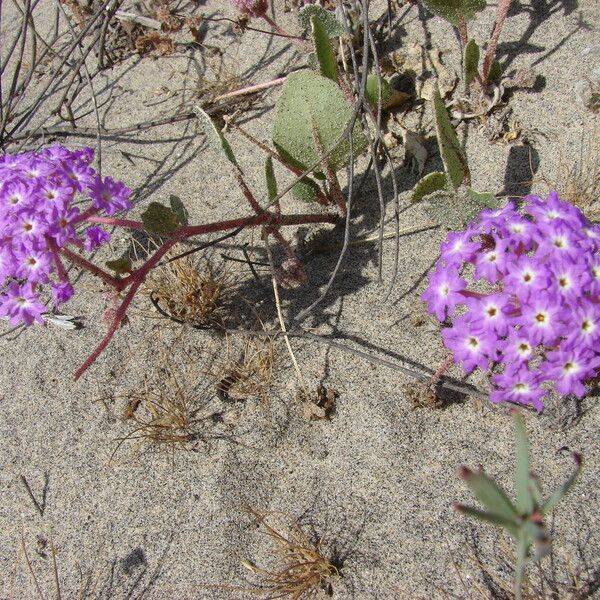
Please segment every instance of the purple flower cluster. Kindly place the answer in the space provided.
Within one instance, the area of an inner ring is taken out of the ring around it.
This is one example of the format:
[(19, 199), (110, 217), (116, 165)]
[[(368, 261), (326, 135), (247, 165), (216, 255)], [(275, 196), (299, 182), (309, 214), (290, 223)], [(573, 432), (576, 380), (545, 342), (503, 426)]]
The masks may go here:
[[(429, 276), (429, 285), (422, 297), (428, 304), (429, 311), (442, 322), (452, 318), (452, 326), (441, 331), (444, 343), (467, 373), (476, 368), (493, 370), (491, 402), (508, 401), (531, 405), (539, 411), (543, 409), (542, 399), (552, 382), (559, 394), (585, 395), (584, 382), (596, 375), (600, 362), (596, 349), (600, 338), (600, 227), (591, 224), (576, 207), (559, 199), (556, 193), (550, 193), (547, 201), (535, 195), (525, 198), (519, 210), (512, 202), (500, 210), (486, 210), (462, 232), (449, 232), (436, 268)], [(477, 283), (477, 291), (468, 287), (467, 276)]]
[[(89, 252), (110, 239), (110, 234), (97, 226), (84, 226), (85, 219), (102, 211), (109, 215), (132, 206), (129, 201), (130, 190), (121, 183), (98, 175), (90, 165), (95, 151), (90, 148), (74, 151), (56, 145), (36, 153), (8, 154), (0, 156), (0, 317), (8, 318), (13, 325), (43, 322), (42, 314), (47, 310), (40, 297), (45, 285), (50, 285), (55, 306), (68, 300), (74, 292), (60, 257), (61, 249), (71, 244), (82, 248)], [(80, 193), (91, 199), (91, 204), (84, 213), (74, 203)]]

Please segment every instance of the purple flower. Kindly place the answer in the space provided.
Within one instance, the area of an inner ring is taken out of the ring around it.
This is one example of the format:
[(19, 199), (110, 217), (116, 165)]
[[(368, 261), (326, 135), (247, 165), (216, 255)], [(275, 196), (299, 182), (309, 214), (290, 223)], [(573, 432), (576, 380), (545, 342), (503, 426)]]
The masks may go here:
[(511, 292), (519, 298), (528, 297), (530, 293), (536, 293), (537, 291), (547, 289), (549, 285), (549, 272), (546, 265), (528, 256), (524, 255), (518, 257), (515, 261), (507, 264), (507, 274), (504, 280), (506, 290)]
[(74, 294), (74, 290), (70, 283), (66, 282), (59, 282), (61, 283), (51, 285), (52, 290), (54, 305), (57, 306), (68, 301)]
[(449, 317), (452, 314), (457, 304), (464, 302), (464, 297), (459, 293), (466, 288), (466, 281), (459, 277), (458, 273), (452, 268), (445, 268), (439, 267), (437, 271), (429, 275), (429, 287), (423, 294), (421, 298), (428, 303), (429, 311), (442, 321), (446, 318), (446, 311)]
[(533, 355), (535, 347), (524, 334), (519, 330), (513, 330), (505, 340), (501, 342), (501, 350), (505, 363), (510, 364), (512, 363), (517, 364), (530, 360)]
[[(110, 235), (97, 226), (77, 231), (76, 225), (84, 221), (87, 215), (103, 211), (109, 214), (130, 207), (129, 196), (131, 191), (122, 184), (108, 177), (101, 179), (90, 165), (93, 158), (93, 150), (89, 148), (73, 151), (58, 145), (33, 153), (0, 156), (0, 313), (14, 324), (22, 323), (29, 325), (35, 321), (40, 321), (44, 308), (40, 298), (45, 286), (50, 286), (55, 304), (64, 303), (74, 292), (60, 261), (60, 250), (71, 244), (91, 250), (110, 240)], [(78, 195), (89, 189), (88, 206), (91, 199), (91, 213), (83, 213), (75, 203), (79, 201)]]
[(498, 238), (494, 238), (495, 244), (493, 248), (481, 251), (477, 257), (475, 274), (478, 279), (484, 278), (492, 283), (496, 283), (500, 278), (506, 263), (506, 255), (507, 241)]
[[(502, 365), (502, 373), (493, 377), (492, 401), (505, 400), (533, 405), (540, 411), (545, 388), (552, 384), (561, 393), (584, 393), (584, 382), (600, 372), (600, 227), (589, 223), (578, 209), (551, 192), (547, 200), (533, 195), (526, 198), (518, 211), (512, 203), (499, 210), (486, 210), (462, 232), (451, 232), (442, 246), (441, 255), (423, 298), (440, 321), (453, 318), (455, 326), (442, 330), (444, 344), (453, 351), (455, 362), (462, 362), (465, 372), (477, 367), (484, 369), (491, 363)], [(456, 304), (466, 304), (467, 312), (454, 317)], [(448, 281), (452, 279), (461, 281), (453, 288)], [(466, 246), (478, 240), (478, 247)]]
[(453, 352), (455, 362), (462, 362), (464, 371), (469, 374), (476, 366), (483, 370), (487, 369), (491, 358), (495, 358), (494, 356), (496, 348), (494, 336), (488, 332), (474, 328), (472, 324), (462, 319), (456, 319), (453, 327), (442, 329), (442, 337), (445, 345), (449, 350)]
[(471, 241), (471, 232), (467, 231), (465, 232), (450, 232), (441, 247), (441, 258), (448, 265), (459, 264), (463, 262), (472, 260), (475, 254), (480, 248), (482, 244)]
[(490, 401), (495, 403), (507, 401), (517, 403), (523, 405), (532, 405), (537, 411), (543, 411), (543, 403), (541, 399), (546, 392), (540, 386), (541, 380), (540, 375), (530, 371), (525, 363), (512, 368), (507, 368), (505, 373), (495, 375), (491, 378), (495, 388), (490, 395)]
[(562, 334), (565, 329), (563, 320), (568, 316), (558, 303), (556, 296), (545, 292), (539, 292), (538, 294), (532, 295), (526, 303), (521, 308), (522, 315), (517, 321), (523, 330), (527, 330), (529, 339), (535, 344), (542, 343), (548, 345), (557, 340)]
[(100, 227), (92, 226), (85, 231), (86, 239), (84, 243), (84, 247), (86, 251), (91, 252), (98, 247), (104, 243), (110, 241), (111, 235)]
[(466, 317), (475, 329), (479, 328), (490, 332), (495, 331), (498, 335), (505, 336), (508, 330), (508, 323), (506, 315), (509, 309), (508, 298), (505, 294), (499, 293), (495, 293), (482, 297), (467, 297), (466, 304), (469, 310)]
[(546, 362), (541, 365), (540, 369), (544, 374), (546, 378), (554, 380), (557, 391), (563, 395), (574, 394), (581, 398), (585, 393), (584, 381), (594, 376), (597, 368), (600, 364), (600, 359), (592, 349), (573, 346), (561, 347), (558, 351), (548, 353)]
[(120, 182), (116, 182), (110, 177), (103, 178), (96, 176), (92, 184), (88, 186), (90, 198), (92, 199), (92, 207), (104, 210), (109, 216), (121, 210), (129, 209), (132, 205), (129, 201), (131, 190)]
[(0, 296), (0, 317), (7, 317), (12, 326), (23, 324), (30, 325), (35, 321), (43, 324), (44, 322), (42, 315), (46, 310), (45, 306), (40, 302), (38, 295), (33, 289), (32, 284), (28, 283), (21, 285), (15, 282), (11, 282)]

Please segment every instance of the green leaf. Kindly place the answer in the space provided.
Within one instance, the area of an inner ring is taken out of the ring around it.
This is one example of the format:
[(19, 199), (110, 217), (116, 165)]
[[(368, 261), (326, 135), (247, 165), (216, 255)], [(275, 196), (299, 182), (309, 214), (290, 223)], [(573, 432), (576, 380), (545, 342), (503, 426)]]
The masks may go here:
[(480, 50), (475, 40), (471, 39), (465, 48), (464, 55), (464, 69), (465, 83), (468, 85), (477, 77), (480, 57)]
[[(353, 114), (353, 108), (343, 95), (336, 83), (309, 70), (302, 70), (288, 76), (276, 105), (273, 133), (273, 142), (281, 156), (288, 164), (304, 170), (316, 163), (320, 156), (314, 144), (314, 131), (326, 152), (333, 149), (328, 158), (330, 165), (335, 172), (344, 166), (349, 160), (349, 144), (347, 139), (337, 141), (345, 131)], [(355, 157), (363, 151), (367, 144), (357, 119), (353, 131), (353, 153)]]
[(291, 192), (293, 197), (304, 202), (311, 202), (315, 201), (320, 190), (318, 184), (308, 177), (305, 177), (300, 180), (292, 187)]
[(318, 17), (312, 16), (310, 21), (316, 55), (321, 75), (328, 78), (337, 83), (338, 79), (337, 72), (337, 63), (329, 37), (326, 29)]
[(467, 21), (472, 19), (476, 12), (484, 10), (486, 6), (486, 0), (421, 0), (427, 9), (448, 21), (458, 27), (460, 15)]
[(488, 511), (505, 519), (510, 520), (514, 520), (519, 516), (517, 511), (514, 506), (505, 493), (491, 478), (484, 473), (467, 470), (463, 477), (471, 490)]
[(445, 174), (441, 172), (433, 172), (426, 175), (414, 186), (411, 197), (411, 202), (416, 202), (421, 200), (425, 197), (437, 191), (445, 189), (448, 184), (448, 180)]
[(547, 500), (544, 504), (541, 510), (543, 514), (546, 514), (553, 510), (554, 508), (562, 498), (570, 489), (575, 482), (581, 470), (582, 464), (580, 455), (575, 454), (576, 469), (570, 477), (566, 480), (564, 484), (557, 489)]
[(268, 156), (265, 163), (265, 173), (267, 192), (268, 200), (271, 201), (276, 197), (278, 193), (277, 188), (277, 183), (274, 171), (272, 157)]
[(320, 6), (316, 5), (308, 5), (300, 9), (298, 13), (299, 22), (302, 28), (307, 30), (311, 28), (311, 19), (315, 17), (321, 22), (329, 37), (335, 37), (342, 36), (345, 32), (343, 24), (336, 18), (334, 13), (326, 10)]
[(498, 85), (502, 78), (503, 70), (501, 64), (497, 61), (495, 61), (491, 64), (486, 84), (487, 83), (490, 83)]
[(433, 96), (433, 102), (435, 117), (436, 131), (439, 149), (445, 169), (450, 181), (454, 188), (458, 188), (464, 181), (470, 179), (467, 159), (460, 145), (459, 141), (437, 86), (436, 86)]
[(516, 444), (516, 456), (517, 460), (515, 474), (516, 503), (519, 513), (524, 516), (533, 514), (534, 508), (534, 499), (532, 495), (530, 472), (529, 444), (523, 418), (518, 412), (515, 412), (513, 417), (515, 430)]
[(160, 235), (167, 235), (178, 229), (180, 222), (175, 212), (169, 208), (157, 202), (151, 202), (146, 211), (141, 216), (144, 227), (148, 232)]
[(458, 505), (458, 511), (482, 521), (507, 529), (509, 533), (515, 537), (518, 535), (519, 527), (517, 523), (514, 519), (507, 519), (500, 515), (463, 505)]
[(105, 263), (108, 268), (114, 272), (119, 275), (131, 273), (133, 269), (131, 260), (123, 257), (118, 259), (107, 261)]
[(183, 203), (179, 197), (175, 195), (170, 195), (169, 199), (170, 203), (171, 209), (175, 214), (178, 220), (180, 225), (187, 226), (189, 222), (189, 216), (188, 212)]
[(369, 103), (375, 109), (377, 108), (379, 101), (379, 90), (381, 87), (381, 103), (382, 109), (387, 104), (392, 96), (393, 91), (389, 83), (384, 79), (379, 77), (375, 74), (370, 74), (367, 78), (365, 93), (366, 98)]
[(208, 114), (199, 106), (195, 106), (194, 111), (198, 118), (200, 125), (203, 129), (207, 137), (207, 141), (211, 147), (222, 155), (238, 169), (239, 167), (231, 147), (219, 128), (214, 123)]
[(427, 205), (424, 210), (436, 221), (441, 225), (453, 230), (461, 229), (472, 220), (485, 208), (498, 208), (499, 202), (492, 193), (478, 193), (469, 188), (462, 187), (457, 190), (443, 190), (431, 193), (426, 199)]
[(472, 204), (479, 211), (485, 208), (496, 209), (500, 207), (500, 202), (493, 193), (485, 192), (476, 192), (471, 188), (465, 188), (464, 191), (466, 201)]

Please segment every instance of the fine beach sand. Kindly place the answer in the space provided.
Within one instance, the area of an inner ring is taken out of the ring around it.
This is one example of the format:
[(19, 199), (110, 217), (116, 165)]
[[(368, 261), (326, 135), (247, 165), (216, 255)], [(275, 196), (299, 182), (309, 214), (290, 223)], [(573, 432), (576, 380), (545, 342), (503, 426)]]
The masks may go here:
[[(333, 584), (333, 599), (399, 599), (467, 597), (452, 563), (461, 565), (467, 588), (478, 570), (468, 558), (475, 544), (481, 562), (493, 569), (502, 564), (500, 536), (489, 526), (475, 523), (452, 511), (452, 500), (474, 501), (455, 471), (460, 464), (482, 465), (512, 492), (514, 449), (509, 407), (468, 396), (439, 409), (413, 408), (406, 391), (415, 382), (399, 372), (310, 340), (290, 340), (308, 388), (322, 384), (340, 392), (330, 420), (307, 421), (297, 400), (298, 379), (282, 339), (275, 341), (272, 382), (266, 397), (231, 403), (215, 396), (215, 377), (230, 345), (236, 353), (242, 339), (227, 340), (213, 332), (184, 327), (161, 318), (143, 294), (138, 296), (123, 327), (97, 362), (75, 383), (72, 375), (104, 335), (101, 284), (85, 273), (76, 280), (77, 295), (62, 311), (82, 318), (85, 327), (77, 331), (37, 326), (0, 339), (0, 599), (36, 599), (35, 587), (20, 549), (23, 540), (46, 598), (53, 597), (50, 538), (55, 546), (63, 599), (76, 598), (84, 573), (97, 582), (91, 598), (197, 599), (257, 597), (247, 592), (217, 586), (247, 586), (254, 580), (239, 558), (264, 566), (272, 561), (272, 545), (241, 509), (244, 505), (290, 514), (323, 541), (326, 551), (343, 559), (342, 577)], [(593, 139), (599, 120), (575, 99), (575, 82), (598, 65), (599, 55), (585, 51), (599, 44), (600, 8), (596, 0), (534, 0), (516, 2), (501, 38), (499, 57), (513, 69), (532, 66), (539, 76), (536, 88), (512, 95), (513, 116), (527, 133), (530, 146), (489, 143), (474, 125), (468, 128), (466, 145), (475, 190), (520, 195), (533, 191), (543, 194), (579, 156), (582, 139)], [(401, 237), (398, 276), (388, 300), (382, 301), (392, 276), (394, 240), (384, 241), (382, 283), (378, 283), (377, 243), (352, 245), (332, 289), (303, 326), (320, 335), (334, 335), (341, 343), (399, 364), (435, 370), (446, 355), (433, 321), (415, 325), (426, 273), (436, 259), (443, 232), (432, 228)], [(102, 142), (102, 171), (135, 189), (133, 219), (152, 201), (166, 202), (171, 194), (181, 197), (194, 224), (251, 214), (233, 178), (190, 120)], [(563, 431), (548, 417), (526, 412), (534, 466), (545, 490), (553, 490), (573, 468), (567, 449), (582, 452), (586, 463), (580, 480), (550, 518), (559, 580), (567, 579), (567, 562), (583, 570), (600, 568), (598, 398), (592, 395), (581, 401), (581, 419)], [(182, 102), (191, 103), (199, 85), (187, 53), (156, 58), (131, 56), (94, 80), (106, 128), (116, 128), (179, 111)], [(142, 389), (145, 377), (158, 377), (165, 358), (206, 414), (221, 413), (223, 422), (206, 421), (206, 438), (172, 454), (131, 440), (112, 452), (134, 426), (122, 419), (128, 393)], [(251, 243), (254, 261), (267, 259), (258, 231), (241, 234), (199, 259), (225, 269), (231, 284), (228, 323), (252, 326), (252, 305), (269, 329), (278, 328), (269, 273), (262, 267), (259, 285), (245, 264), (223, 260), (222, 254), (242, 259), (241, 245)], [(239, 39), (223, 24), (210, 24), (206, 42), (225, 49), (225, 63), (249, 84), (268, 81), (303, 63), (304, 58), (285, 40), (249, 32)], [(308, 281), (302, 289), (280, 292), (287, 321), (316, 299), (336, 264), (344, 228), (323, 225), (308, 231), (329, 231), (320, 252), (304, 252)], [(400, 8), (394, 31), (396, 43), (432, 41), (456, 69), (460, 58), (451, 26), (437, 18), (419, 21), (417, 7)], [(380, 210), (372, 173), (355, 199), (352, 240), (376, 235)], [(277, 87), (242, 107), (235, 119), (261, 140), (269, 140)], [(227, 135), (252, 189), (264, 199), (264, 156), (234, 131)], [(420, 206), (409, 206), (408, 195), (417, 178), (396, 153), (394, 165), (401, 192), (401, 228), (414, 229), (430, 220)], [(128, 232), (117, 230), (112, 245), (97, 256), (99, 262), (118, 256), (130, 245)], [(475, 39), (484, 40), (493, 21), (494, 5), (478, 15), (470, 28)], [(383, 172), (387, 207), (386, 231), (393, 229), (391, 181), (388, 168)], [(234, 16), (228, 2), (208, 2), (200, 11)], [(422, 122), (431, 151), (436, 148), (429, 114)], [(44, 509), (40, 516), (23, 485), (22, 475)], [(290, 213), (307, 209), (288, 196), (282, 203)], [(67, 138), (69, 148), (95, 143), (94, 139)], [(281, 22), (296, 31), (294, 13), (281, 13)], [(489, 384), (477, 373), (467, 381), (483, 390)], [(386, 1), (372, 4), (372, 19), (384, 13)], [(362, 156), (356, 166), (358, 182), (368, 163)], [(439, 168), (439, 157), (432, 155), (425, 172)], [(453, 366), (448, 375), (461, 379), (461, 370)]]

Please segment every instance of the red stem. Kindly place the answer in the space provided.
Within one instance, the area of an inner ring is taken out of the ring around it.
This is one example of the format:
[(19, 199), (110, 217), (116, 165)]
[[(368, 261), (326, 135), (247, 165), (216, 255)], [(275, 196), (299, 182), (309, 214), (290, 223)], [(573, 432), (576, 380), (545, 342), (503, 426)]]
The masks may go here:
[(123, 279), (116, 279), (77, 254), (65, 248), (60, 251), (70, 260), (93, 273), (112, 285), (119, 291), (131, 286), (117, 311), (109, 329), (101, 341), (92, 353), (75, 373), (76, 380), (91, 366), (107, 346), (118, 328), (137, 291), (144, 281), (150, 270), (155, 267), (162, 257), (179, 241), (196, 235), (227, 230), (245, 226), (254, 226), (269, 223), (275, 227), (311, 223), (337, 223), (338, 216), (330, 214), (316, 214), (276, 215), (271, 213), (263, 212), (251, 218), (238, 219), (213, 223), (202, 225), (181, 227), (152, 255), (144, 265)]
[(117, 219), (115, 218), (92, 215), (85, 218), (86, 221), (94, 223), (98, 223), (116, 226), (119, 226), (131, 229), (144, 230), (144, 226), (142, 222), (124, 219)]
[(80, 255), (66, 248), (61, 248), (60, 253), (73, 263), (82, 268), (87, 270), (101, 279), (105, 282), (117, 289), (121, 289), (120, 284), (121, 280), (113, 276)]
[(507, 17), (511, 1), (512, 0), (499, 0), (496, 18), (492, 31), (489, 42), (483, 62), (482, 69), (482, 76), (483, 82), (487, 85), (490, 70), (494, 60), (499, 39), (504, 23)]

